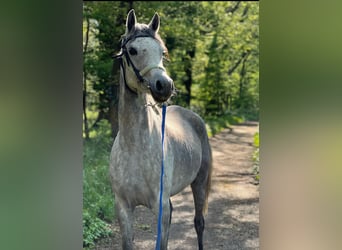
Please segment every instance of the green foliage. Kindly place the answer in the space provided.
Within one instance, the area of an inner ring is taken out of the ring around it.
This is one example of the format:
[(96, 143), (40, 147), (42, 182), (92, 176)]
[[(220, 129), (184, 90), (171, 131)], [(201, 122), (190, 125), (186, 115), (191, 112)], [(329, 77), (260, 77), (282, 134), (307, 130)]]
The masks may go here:
[(109, 158), (111, 146), (113, 141), (112, 140), (110, 132), (110, 127), (107, 121), (103, 120), (99, 123), (99, 126), (93, 138), (84, 142), (84, 154), (83, 158), (84, 162), (83, 177), (83, 226), (84, 244), (89, 245), (95, 240), (103, 236), (107, 235), (108, 227), (106, 222), (111, 222), (114, 218), (114, 201), (110, 183), (109, 170)]
[(109, 225), (103, 221), (96, 217), (90, 215), (90, 213), (86, 211), (83, 211), (83, 247), (87, 248), (92, 247), (95, 245), (95, 241), (102, 237), (106, 237), (110, 235), (111, 235), (111, 229)]
[(90, 50), (85, 57), (85, 69), (89, 72), (88, 78), (89, 90), (94, 92), (89, 93), (89, 98), (93, 101), (87, 100), (87, 106), (96, 104), (95, 110), (108, 112), (108, 106), (116, 102), (112, 99), (113, 93), (110, 85), (118, 83), (118, 66), (113, 64), (110, 55), (119, 51), (119, 40), (124, 31), (125, 18), (129, 9), (134, 8), (139, 22), (149, 23), (154, 12), (158, 12), (161, 17), (161, 26), (160, 33), (168, 48), (170, 60), (166, 67), (178, 90), (178, 95), (172, 99), (173, 103), (193, 109), (204, 118), (219, 117), (230, 112), (256, 121), (259, 117), (259, 2), (228, 1), (200, 2), (170, 1), (150, 2), (138, 1), (136, 2), (84, 2), (84, 19), (89, 18), (92, 22)]
[(201, 2), (205, 7), (205, 11), (201, 19), (205, 18), (206, 22), (202, 22), (198, 28), (204, 31), (202, 37), (197, 41), (196, 56), (193, 66), (194, 78), (193, 105), (198, 107), (206, 115), (214, 115), (219, 116), (223, 114), (228, 110), (256, 119), (258, 118), (258, 53), (258, 2), (247, 2)]
[(256, 133), (254, 136), (254, 145), (256, 148), (253, 154), (253, 160), (254, 164), (253, 173), (254, 171), (256, 182), (257, 180), (259, 183), (260, 178), (259, 167), (259, 133)]

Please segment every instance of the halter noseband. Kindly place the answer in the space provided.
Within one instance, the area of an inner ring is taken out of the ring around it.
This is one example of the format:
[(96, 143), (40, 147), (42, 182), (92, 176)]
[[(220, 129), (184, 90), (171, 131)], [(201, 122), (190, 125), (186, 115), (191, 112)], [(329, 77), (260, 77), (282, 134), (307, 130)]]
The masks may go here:
[(115, 59), (117, 58), (119, 59), (120, 67), (122, 68), (123, 72), (124, 82), (128, 89), (135, 93), (137, 93), (137, 91), (132, 89), (127, 83), (125, 69), (123, 60), (125, 59), (127, 65), (129, 70), (136, 75), (137, 79), (142, 83), (146, 83), (146, 87), (150, 89), (150, 82), (143, 76), (146, 74), (151, 70), (154, 69), (159, 69), (165, 71), (165, 68), (161, 66), (157, 65), (149, 65), (147, 66), (143, 69), (139, 71), (135, 66), (131, 59), (127, 50), (126, 45), (130, 40), (134, 40), (139, 37), (149, 37), (153, 38), (152, 36), (148, 35), (139, 35), (131, 37), (130, 37), (122, 41), (121, 49), (121, 53), (112, 57)]

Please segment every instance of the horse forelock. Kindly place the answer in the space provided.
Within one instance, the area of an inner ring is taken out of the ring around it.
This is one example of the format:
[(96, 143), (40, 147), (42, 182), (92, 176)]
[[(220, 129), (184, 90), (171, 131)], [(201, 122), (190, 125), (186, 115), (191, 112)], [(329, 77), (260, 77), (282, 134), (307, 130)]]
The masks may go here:
[(149, 27), (149, 26), (145, 24), (137, 23), (136, 25), (135, 23), (135, 28), (130, 32), (125, 34), (122, 38), (122, 44), (126, 44), (128, 41), (133, 39), (136, 37), (144, 37), (144, 36), (153, 38), (159, 42), (159, 43), (162, 47), (164, 52), (167, 54), (168, 52), (167, 48), (164, 42), (161, 38), (160, 35), (150, 28)]

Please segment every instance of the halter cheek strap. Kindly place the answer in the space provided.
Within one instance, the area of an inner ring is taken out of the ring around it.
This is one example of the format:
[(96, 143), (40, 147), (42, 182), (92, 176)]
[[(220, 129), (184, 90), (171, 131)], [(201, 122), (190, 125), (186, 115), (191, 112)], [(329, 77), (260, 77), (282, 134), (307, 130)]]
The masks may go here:
[[(158, 69), (164, 71), (166, 71), (164, 67), (157, 65), (150, 65), (146, 66), (143, 70), (139, 71), (136, 68), (132, 62), (131, 63), (132, 67), (131, 65), (130, 67), (127, 60), (126, 57), (120, 60), (125, 60), (127, 67), (131, 73), (135, 74), (139, 81), (143, 83), (144, 82), (146, 83), (146, 87), (149, 88), (150, 88), (150, 82), (145, 78), (143, 76), (153, 69)], [(132, 87), (133, 86), (129, 86), (126, 80), (126, 74), (123, 65), (121, 65), (121, 66), (123, 70), (125, 84), (129, 87), (129, 89), (136, 93), (137, 93), (137, 89)]]
[(135, 66), (132, 61), (126, 48), (126, 45), (128, 41), (134, 39), (138, 37), (152, 37), (150, 36), (145, 35), (141, 35), (139, 36), (135, 36), (135, 37), (124, 40), (121, 47), (122, 49), (121, 53), (118, 55), (114, 56), (114, 58), (119, 58), (120, 64), (121, 67), (123, 71), (123, 75), (125, 84), (132, 92), (137, 93), (137, 89), (133, 88), (127, 84), (126, 77), (125, 69), (123, 60), (125, 60), (127, 67), (131, 72), (135, 74), (137, 78), (141, 83), (146, 82), (147, 82), (147, 88), (150, 88), (150, 84), (148, 80), (146, 80), (143, 76), (153, 69), (159, 69), (165, 72), (166, 71), (164, 67), (157, 65), (154, 64), (146, 66), (145, 68), (139, 71)]
[(135, 66), (130, 58), (130, 57), (126, 49), (126, 48), (123, 49), (123, 53), (121, 56), (121, 60), (120, 64), (124, 72), (124, 79), (126, 86), (128, 86), (130, 90), (131, 90), (136, 93), (137, 93), (137, 90), (128, 85), (126, 80), (124, 63), (123, 62), (124, 59), (127, 66), (127, 67), (131, 72), (135, 74), (138, 79), (141, 83), (146, 82), (147, 82), (147, 88), (150, 88), (150, 84), (148, 80), (146, 80), (143, 76), (147, 74), (150, 70), (154, 69), (158, 69), (163, 71), (165, 72), (166, 71), (164, 67), (158, 65), (152, 64), (147, 66), (143, 69), (139, 71)]

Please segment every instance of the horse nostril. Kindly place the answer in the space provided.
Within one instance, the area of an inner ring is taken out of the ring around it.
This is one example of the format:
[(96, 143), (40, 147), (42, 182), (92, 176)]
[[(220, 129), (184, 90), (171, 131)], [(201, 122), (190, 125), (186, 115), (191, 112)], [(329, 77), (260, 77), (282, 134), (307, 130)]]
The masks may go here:
[(162, 89), (162, 85), (160, 81), (158, 80), (156, 83), (156, 87), (158, 91), (161, 91)]
[(173, 90), (172, 89), (173, 86), (172, 81), (172, 79), (170, 83), (170, 81), (168, 77), (161, 77), (156, 79), (152, 82), (150, 90), (153, 98), (154, 98), (154, 100), (160, 103), (164, 102), (168, 100), (172, 94)]

